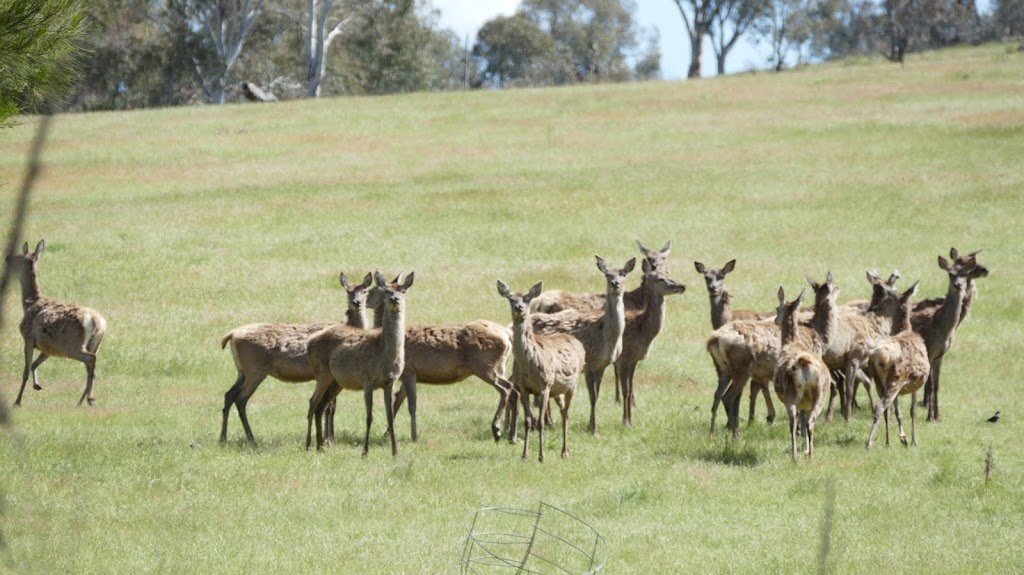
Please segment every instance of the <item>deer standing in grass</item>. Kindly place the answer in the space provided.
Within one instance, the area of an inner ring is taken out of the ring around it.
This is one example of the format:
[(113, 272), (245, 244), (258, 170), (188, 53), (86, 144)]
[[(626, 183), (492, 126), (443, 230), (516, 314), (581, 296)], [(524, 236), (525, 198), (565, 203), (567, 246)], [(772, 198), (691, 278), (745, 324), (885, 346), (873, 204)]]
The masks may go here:
[(626, 315), (623, 299), (625, 277), (635, 268), (636, 258), (630, 259), (621, 269), (609, 268), (603, 258), (595, 255), (597, 268), (605, 275), (606, 293), (604, 308), (600, 311), (569, 309), (553, 314), (532, 314), (533, 331), (542, 334), (563, 333), (571, 335), (582, 343), (586, 353), (584, 373), (590, 401), (590, 416), (588, 428), (593, 435), (598, 435), (596, 412), (601, 383), (605, 369), (617, 361), (623, 349), (623, 334), (625, 329)]
[[(703, 275), (710, 300), (712, 329), (717, 329), (734, 320), (741, 320), (764, 321), (772, 317), (773, 313), (765, 313), (746, 310), (733, 310), (731, 306), (732, 298), (724, 282), (727, 275), (735, 270), (735, 259), (728, 261), (721, 269), (708, 268), (700, 262), (694, 262), (697, 272)], [(748, 426), (754, 421), (755, 417), (756, 400), (759, 393), (763, 395), (768, 413), (766, 421), (770, 424), (774, 422), (776, 413), (767, 382), (753, 380), (751, 384), (749, 407)], [(713, 404), (713, 419), (722, 394), (726, 390), (717, 388)]]
[(950, 266), (960, 274), (966, 269), (966, 283), (958, 317), (948, 337), (941, 337), (948, 327), (946, 314), (952, 314), (952, 308), (939, 313), (948, 300), (948, 296), (923, 300), (915, 304), (912, 316), (912, 321), (915, 331), (924, 335), (932, 333), (924, 338), (928, 345), (933, 371), (925, 387), (924, 404), (929, 408), (928, 421), (940, 420), (937, 396), (933, 391), (938, 389), (941, 371), (942, 359), (952, 345), (960, 325), (967, 317), (978, 292), (975, 280), (988, 276), (989, 272), (988, 268), (978, 263), (976, 257), (980, 250), (961, 256), (956, 248), (951, 248), (950, 255), (952, 262)]
[[(410, 273), (401, 284), (391, 283), (378, 271), (374, 276), (377, 287), (383, 290), (381, 296), (385, 301), (385, 314), (382, 328), (365, 330), (344, 326), (334, 326), (321, 331), (310, 337), (307, 348), (317, 386), (311, 398), (307, 419), (307, 434), (306, 449), (310, 449), (312, 428), (315, 418), (317, 450), (322, 449), (324, 443), (323, 426), (324, 411), (342, 389), (363, 390), (366, 410), (366, 431), (363, 450), (363, 456), (368, 455), (372, 413), (373, 390), (383, 389), (388, 430), (393, 430), (393, 397), (394, 385), (404, 369), (405, 317), (406, 292), (413, 284), (414, 274)], [(394, 431), (389, 434), (393, 456), (398, 455)]]
[(971, 276), (984, 277), (989, 273), (986, 268), (979, 272), (976, 257), (971, 254), (960, 263), (955, 260), (951, 263), (942, 256), (938, 256), (938, 266), (948, 274), (948, 285), (947, 294), (940, 306), (926, 308), (911, 315), (911, 320), (914, 331), (921, 335), (927, 347), (930, 366), (930, 373), (926, 391), (928, 411), (928, 421), (940, 421), (938, 396), (939, 396), (941, 369), (945, 353), (952, 347), (957, 328), (964, 316), (963, 306), (968, 293), (968, 281)]
[[(515, 417), (517, 400), (513, 384), (506, 376), (506, 362), (512, 351), (512, 335), (507, 327), (488, 320), (479, 320), (470, 322), (441, 325), (415, 325), (406, 327), (404, 368), (400, 379), (402, 383), (395, 395), (393, 409), (396, 414), (404, 401), (408, 399), (412, 440), (418, 441), (416, 385), (421, 384), (443, 385), (456, 383), (474, 375), (493, 387), (499, 393), (499, 403), (491, 424), (491, 432), (495, 441), (499, 441), (502, 433), (501, 417), (508, 412), (508, 436), (511, 443), (516, 441)], [(382, 327), (386, 311), (386, 302), (379, 288), (373, 288), (368, 302), (374, 313), (374, 327)]]
[(813, 438), (815, 422), (824, 407), (831, 381), (829, 369), (817, 351), (803, 344), (798, 336), (797, 311), (804, 294), (803, 290), (793, 302), (786, 302), (784, 291), (781, 286), (778, 293), (779, 305), (775, 321), (780, 328), (780, 349), (777, 366), (773, 376), (775, 391), (785, 406), (789, 421), (792, 461), (797, 462), (797, 418), (799, 417), (802, 430), (805, 436), (805, 455), (810, 460), (813, 455)]
[[(236, 382), (225, 394), (220, 442), (226, 442), (228, 421), (232, 404), (236, 407), (248, 441), (255, 444), (255, 439), (248, 421), (246, 411), (247, 402), (267, 376), (289, 383), (300, 383), (314, 380), (314, 375), (307, 351), (307, 343), (310, 336), (336, 323), (289, 324), (258, 323), (237, 327), (224, 336), (221, 341), (222, 349), (230, 345), (233, 360), (237, 370)], [(372, 275), (368, 273), (361, 284), (351, 284), (345, 273), (341, 273), (339, 279), (347, 295), (346, 325), (361, 330), (367, 328), (366, 307), (368, 291), (372, 281)], [(333, 424), (334, 402), (327, 413), (327, 437), (333, 441)]]
[(907, 440), (904, 430), (898, 400), (899, 395), (911, 394), (911, 442), (916, 447), (916, 393), (925, 384), (930, 369), (927, 348), (922, 337), (912, 329), (910, 300), (916, 293), (918, 284), (916, 283), (901, 295), (899, 311), (893, 321), (892, 337), (882, 339), (871, 352), (870, 365), (879, 399), (874, 411), (874, 417), (866, 448), (872, 448), (880, 417), (885, 416), (886, 445), (889, 445), (889, 424), (888, 409), (891, 404), (894, 408), (899, 428), (901, 442), (906, 446)]
[(643, 311), (634, 310), (626, 312), (626, 322), (623, 334), (623, 350), (615, 364), (616, 374), (622, 389), (623, 423), (626, 427), (632, 427), (632, 413), (634, 405), (634, 376), (638, 363), (646, 358), (652, 344), (664, 325), (665, 315), (665, 296), (685, 293), (686, 286), (669, 278), (665, 270), (657, 270), (646, 260), (642, 261), (642, 270), (644, 274), (643, 286), (646, 291), (647, 306)]
[[(85, 365), (87, 373), (86, 387), (77, 405), (87, 400), (89, 406), (94, 406), (95, 399), (92, 393), (98, 349), (106, 332), (106, 321), (98, 312), (90, 308), (45, 297), (41, 291), (38, 276), (38, 261), (45, 248), (45, 240), (40, 240), (31, 254), (28, 243), (24, 243), (21, 255), (11, 254), (6, 257), (7, 269), (19, 274), (21, 286), (24, 316), (19, 326), (24, 342), (24, 368), (21, 386), (14, 405), (20, 406), (30, 372), (34, 390), (41, 390), (37, 375), (37, 368), (50, 357), (62, 357), (77, 360)], [(36, 349), (40, 352), (34, 363), (32, 357)]]
[[(518, 390), (524, 413), (525, 422), (523, 460), (529, 457), (529, 432), (533, 425), (529, 401), (530, 395), (539, 395), (541, 400), (540, 411), (541, 417), (547, 412), (549, 400), (553, 397), (561, 412), (563, 436), (562, 458), (569, 458), (567, 439), (569, 422), (568, 414), (580, 374), (584, 369), (586, 352), (582, 343), (568, 334), (556, 333), (547, 335), (534, 333), (530, 316), (530, 301), (541, 294), (543, 284), (539, 281), (525, 294), (511, 292), (509, 286), (499, 279), (496, 284), (498, 293), (509, 301), (513, 323), (513, 352), (514, 358), (513, 381)], [(544, 460), (544, 425), (538, 425), (539, 447), (539, 462)]]

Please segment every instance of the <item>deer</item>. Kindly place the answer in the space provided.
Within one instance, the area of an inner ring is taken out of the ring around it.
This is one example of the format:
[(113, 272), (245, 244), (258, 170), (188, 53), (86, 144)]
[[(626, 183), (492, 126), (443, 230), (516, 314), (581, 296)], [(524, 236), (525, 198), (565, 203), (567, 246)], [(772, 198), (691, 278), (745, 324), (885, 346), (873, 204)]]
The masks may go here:
[(797, 311), (805, 292), (801, 292), (793, 302), (786, 302), (784, 290), (781, 286), (778, 293), (779, 303), (775, 323), (780, 329), (780, 348), (777, 365), (773, 375), (775, 391), (785, 406), (789, 422), (792, 460), (797, 463), (797, 418), (805, 435), (805, 456), (809, 461), (813, 456), (813, 440), (815, 421), (822, 411), (831, 381), (828, 367), (822, 359), (818, 350), (806, 346), (798, 335)]
[[(386, 301), (383, 327), (364, 330), (348, 326), (334, 326), (325, 329), (308, 338), (307, 349), (317, 386), (311, 398), (307, 418), (306, 450), (310, 450), (312, 429), (315, 419), (317, 450), (321, 450), (324, 444), (323, 425), (324, 410), (342, 389), (363, 390), (366, 412), (366, 431), (363, 448), (363, 456), (368, 456), (370, 432), (372, 425), (372, 402), (374, 389), (383, 389), (388, 430), (394, 430), (393, 394), (394, 385), (404, 370), (405, 319), (406, 294), (413, 284), (415, 273), (410, 273), (402, 283), (391, 283), (378, 270), (374, 274), (376, 286), (382, 290), (381, 297)], [(397, 456), (395, 433), (391, 432), (390, 437), (392, 456)]]
[[(514, 358), (513, 381), (518, 390), (525, 417), (523, 460), (529, 459), (529, 432), (533, 425), (529, 401), (530, 394), (540, 396), (540, 416), (547, 412), (549, 400), (553, 397), (561, 412), (563, 437), (562, 458), (566, 459), (570, 456), (567, 442), (569, 420), (568, 413), (577, 386), (580, 373), (584, 370), (586, 362), (586, 350), (578, 339), (563, 333), (541, 334), (535, 332), (532, 325), (530, 305), (531, 301), (542, 293), (543, 283), (538, 281), (526, 294), (519, 292), (513, 293), (507, 284), (497, 279), (497, 293), (509, 301), (513, 324), (513, 354)], [(539, 461), (544, 462), (544, 425), (537, 425), (539, 445)]]
[(938, 257), (938, 266), (947, 272), (948, 280), (947, 294), (940, 306), (927, 308), (912, 314), (911, 320), (914, 331), (921, 335), (927, 347), (930, 366), (929, 379), (926, 386), (928, 421), (941, 421), (938, 400), (942, 362), (945, 354), (953, 344), (958, 326), (963, 317), (963, 304), (967, 296), (968, 279), (972, 274), (978, 277), (984, 277), (988, 272), (986, 268), (981, 276), (976, 272), (977, 264), (976, 257), (971, 255), (958, 264), (955, 259), (952, 263), (941, 256)]
[[(229, 416), (232, 404), (236, 408), (248, 441), (253, 444), (257, 443), (246, 415), (246, 404), (268, 375), (285, 383), (301, 383), (314, 380), (314, 376), (307, 351), (307, 343), (310, 336), (335, 324), (323, 322), (303, 324), (259, 323), (243, 325), (228, 332), (221, 340), (221, 348), (230, 347), (237, 374), (235, 383), (225, 394), (220, 442), (226, 443)], [(372, 274), (367, 273), (362, 283), (352, 284), (343, 271), (339, 276), (339, 280), (346, 293), (347, 300), (346, 325), (362, 330), (367, 328), (366, 307), (368, 291), (372, 281)], [(333, 440), (333, 422), (334, 404), (328, 407), (327, 426), (327, 436)]]
[(644, 276), (643, 285), (646, 292), (647, 307), (643, 310), (626, 311), (622, 352), (615, 364), (615, 372), (622, 389), (623, 423), (626, 427), (632, 427), (632, 412), (634, 405), (634, 376), (638, 363), (646, 358), (652, 344), (664, 325), (665, 313), (664, 301), (666, 296), (685, 293), (686, 286), (669, 278), (665, 269), (657, 270), (646, 260), (642, 260), (642, 269)]
[(918, 282), (900, 296), (900, 307), (892, 326), (892, 337), (882, 339), (871, 351), (870, 365), (879, 398), (874, 410), (873, 422), (866, 444), (866, 449), (872, 448), (880, 418), (885, 414), (886, 446), (889, 446), (888, 406), (894, 406), (898, 424), (901, 442), (906, 446), (907, 440), (904, 430), (898, 400), (899, 395), (911, 394), (911, 441), (913, 446), (917, 446), (916, 429), (916, 394), (925, 384), (930, 370), (927, 347), (923, 338), (912, 329), (910, 300), (917, 292)]
[[(446, 385), (460, 382), (472, 375), (492, 386), (499, 393), (499, 403), (491, 424), (491, 433), (496, 442), (500, 441), (502, 434), (501, 416), (509, 411), (508, 439), (514, 443), (517, 437), (515, 422), (517, 398), (513, 384), (506, 376), (506, 362), (512, 351), (512, 336), (509, 328), (489, 320), (478, 320), (470, 322), (440, 325), (414, 325), (406, 327), (404, 368), (400, 377), (401, 385), (395, 395), (393, 409), (396, 414), (407, 398), (411, 424), (411, 437), (414, 442), (418, 440), (416, 384)], [(368, 302), (374, 313), (374, 327), (382, 327), (386, 311), (386, 300), (382, 296), (384, 290), (373, 288)]]
[[(725, 284), (725, 277), (735, 269), (736, 259), (728, 261), (721, 269), (708, 268), (701, 262), (694, 262), (695, 268), (704, 278), (710, 301), (712, 329), (717, 329), (734, 320), (753, 320), (757, 321), (770, 319), (774, 314), (743, 310), (733, 310), (731, 306), (732, 297)], [(776, 415), (768, 385), (756, 381), (751, 384), (749, 407), (748, 425), (754, 421), (757, 395), (762, 394), (768, 411), (767, 420), (769, 424), (773, 423)], [(720, 401), (720, 397), (716, 397), (716, 401)]]
[[(534, 332), (543, 334), (566, 333), (580, 341), (586, 351), (584, 372), (590, 403), (590, 416), (588, 428), (592, 435), (598, 435), (596, 408), (604, 371), (617, 361), (624, 347), (623, 338), (626, 321), (623, 290), (626, 277), (635, 268), (636, 258), (630, 259), (621, 269), (609, 268), (604, 259), (595, 255), (597, 268), (604, 274), (606, 282), (606, 293), (604, 308), (600, 311), (568, 309), (554, 314), (532, 314), (532, 327)], [(540, 415), (545, 416), (546, 412), (542, 411)]]
[[(93, 391), (97, 354), (107, 329), (107, 322), (99, 312), (91, 308), (46, 297), (42, 294), (38, 274), (38, 262), (45, 249), (45, 240), (41, 239), (30, 254), (28, 242), (23, 243), (22, 255), (11, 253), (5, 259), (8, 270), (19, 275), (22, 295), (23, 317), (19, 327), (24, 343), (24, 370), (21, 384), (14, 406), (20, 407), (27, 381), (31, 372), (34, 390), (42, 390), (37, 374), (37, 368), (50, 357), (61, 357), (80, 361), (85, 365), (87, 374), (86, 385), (77, 405), (81, 406), (85, 400), (91, 408), (95, 406)], [(34, 351), (39, 349), (39, 354), (33, 362)]]
[[(559, 290), (548, 290), (533, 300), (531, 304), (533, 313), (555, 313), (568, 309), (574, 309), (582, 311), (593, 310), (599, 311), (605, 308), (607, 293), (598, 293), (576, 294)], [(635, 240), (646, 261), (656, 270), (667, 270), (667, 258), (671, 249), (671, 241), (666, 242), (665, 246), (660, 250), (651, 250), (638, 240)], [(642, 310), (647, 306), (646, 292), (642, 283), (641, 286), (623, 293), (623, 303), (626, 310)]]

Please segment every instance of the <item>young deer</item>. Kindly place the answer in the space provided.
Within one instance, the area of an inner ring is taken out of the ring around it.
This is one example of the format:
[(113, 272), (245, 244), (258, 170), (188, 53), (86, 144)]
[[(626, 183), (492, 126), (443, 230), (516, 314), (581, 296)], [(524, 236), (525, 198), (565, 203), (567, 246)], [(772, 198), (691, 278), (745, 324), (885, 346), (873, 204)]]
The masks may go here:
[(901, 442), (906, 446), (907, 441), (902, 422), (898, 400), (899, 395), (911, 394), (911, 442), (916, 447), (916, 392), (925, 384), (930, 370), (926, 345), (921, 336), (913, 331), (910, 319), (911, 315), (910, 299), (916, 294), (918, 284), (916, 283), (900, 296), (900, 308), (893, 322), (892, 337), (883, 339), (871, 352), (870, 365), (879, 399), (874, 411), (874, 419), (866, 445), (867, 450), (872, 447), (880, 418), (884, 413), (886, 432), (886, 445), (889, 445), (888, 406), (894, 405), (899, 429)]
[[(475, 376), (492, 386), (499, 393), (499, 404), (492, 420), (491, 431), (495, 441), (499, 441), (502, 433), (501, 417), (511, 411), (510, 420), (516, 411), (514, 385), (506, 378), (506, 364), (512, 350), (511, 331), (506, 327), (488, 320), (478, 320), (473, 322), (439, 325), (415, 325), (406, 327), (404, 368), (400, 378), (402, 383), (394, 397), (393, 412), (397, 414), (403, 402), (408, 398), (412, 440), (418, 441), (416, 384), (446, 385), (460, 382), (471, 376)], [(386, 300), (381, 296), (382, 290), (375, 288), (370, 293), (369, 305), (374, 311), (374, 327), (382, 327), (385, 314)], [(508, 436), (513, 443), (516, 437), (514, 420), (509, 424)]]
[(609, 268), (601, 256), (595, 256), (597, 268), (605, 275), (606, 293), (604, 309), (597, 311), (565, 310), (555, 314), (538, 314), (531, 317), (534, 332), (544, 334), (563, 333), (568, 334), (580, 341), (586, 351), (585, 376), (591, 406), (588, 428), (592, 434), (597, 435), (596, 405), (598, 400), (602, 378), (606, 368), (617, 361), (623, 349), (623, 334), (626, 322), (626, 313), (623, 301), (623, 290), (626, 276), (635, 268), (636, 258), (630, 259), (622, 269)]
[[(533, 425), (529, 401), (530, 394), (539, 395), (541, 399), (540, 411), (541, 417), (547, 412), (549, 399), (553, 397), (558, 405), (562, 415), (563, 444), (562, 457), (568, 459), (569, 453), (567, 443), (568, 425), (568, 412), (577, 386), (579, 375), (584, 368), (586, 353), (582, 343), (570, 335), (558, 333), (546, 335), (534, 333), (530, 316), (530, 302), (541, 293), (542, 283), (538, 282), (526, 294), (512, 293), (508, 285), (499, 279), (497, 283), (497, 292), (509, 301), (513, 323), (513, 352), (514, 358), (513, 381), (518, 390), (525, 417), (523, 460), (529, 457), (529, 432)], [(539, 437), (539, 462), (544, 460), (544, 426), (540, 424), (537, 428)]]
[(643, 311), (633, 310), (626, 313), (625, 329), (622, 336), (623, 342), (622, 352), (615, 364), (615, 371), (622, 390), (623, 424), (628, 427), (632, 427), (632, 410), (634, 406), (634, 377), (636, 368), (639, 362), (645, 359), (652, 343), (663, 327), (665, 316), (664, 300), (666, 296), (685, 293), (686, 286), (669, 278), (665, 270), (656, 270), (647, 260), (643, 260), (642, 267), (644, 275), (643, 284), (647, 306)]
[[(747, 310), (733, 310), (731, 306), (731, 296), (725, 284), (725, 277), (735, 269), (735, 259), (728, 261), (721, 269), (708, 268), (700, 262), (694, 262), (697, 272), (703, 275), (710, 300), (712, 329), (717, 329), (734, 320), (767, 320), (775, 314), (758, 312)], [(752, 381), (750, 391), (748, 425), (754, 421), (755, 417), (756, 400), (759, 393), (763, 395), (768, 412), (767, 419), (768, 424), (773, 423), (776, 415), (768, 384), (758, 381)], [(720, 402), (720, 396), (716, 396), (715, 403)]]
[[(237, 372), (236, 382), (225, 394), (220, 442), (226, 442), (228, 421), (232, 404), (236, 408), (247, 438), (252, 443), (256, 442), (246, 415), (247, 402), (267, 376), (289, 383), (300, 383), (313, 380), (314, 376), (307, 351), (307, 343), (310, 336), (335, 324), (331, 323), (286, 324), (258, 323), (237, 327), (225, 335), (221, 341), (222, 350), (230, 344), (232, 356)], [(360, 329), (367, 329), (366, 306), (368, 290), (372, 281), (372, 275), (368, 272), (361, 284), (352, 285), (345, 274), (341, 272), (339, 279), (347, 295), (346, 325)], [(333, 439), (333, 419), (334, 403), (328, 409), (327, 436)]]
[[(372, 424), (372, 402), (374, 390), (383, 388), (388, 429), (393, 430), (393, 387), (404, 369), (405, 317), (405, 293), (413, 285), (414, 274), (410, 273), (401, 284), (388, 282), (379, 271), (374, 274), (377, 286), (383, 290), (382, 296), (386, 302), (383, 327), (379, 329), (363, 330), (346, 326), (334, 326), (321, 331), (309, 338), (307, 348), (317, 386), (311, 398), (307, 419), (307, 451), (311, 445), (311, 432), (315, 417), (317, 449), (322, 449), (324, 443), (323, 416), (326, 408), (342, 389), (363, 390), (366, 408), (366, 431), (363, 454), (368, 455), (370, 431)], [(394, 431), (390, 435), (392, 454), (397, 456), (397, 446)]]
[[(98, 312), (90, 308), (45, 297), (41, 291), (38, 278), (38, 261), (45, 248), (45, 241), (40, 239), (33, 253), (29, 253), (28, 242), (24, 243), (22, 255), (11, 254), (6, 257), (6, 264), (11, 271), (19, 274), (21, 285), (24, 316), (19, 326), (24, 342), (24, 352), (25, 362), (21, 386), (14, 405), (19, 407), (30, 372), (34, 389), (41, 390), (37, 375), (37, 368), (51, 356), (73, 359), (84, 363), (87, 371), (86, 387), (77, 405), (87, 400), (90, 407), (96, 403), (92, 391), (94, 382), (97, 353), (106, 331), (106, 321)], [(41, 352), (33, 363), (32, 359), (35, 349)]]
[(796, 313), (803, 297), (804, 291), (792, 302), (786, 303), (784, 291), (781, 286), (778, 293), (779, 305), (775, 321), (780, 328), (780, 351), (773, 379), (776, 393), (785, 405), (789, 421), (793, 462), (797, 461), (796, 435), (798, 415), (806, 438), (805, 455), (810, 460), (813, 455), (813, 437), (815, 421), (823, 409), (831, 380), (828, 368), (817, 351), (802, 344), (797, 335), (798, 327)]
[(989, 271), (985, 269), (979, 274), (975, 255), (967, 256), (960, 264), (955, 260), (951, 263), (941, 256), (938, 257), (938, 266), (947, 272), (949, 282), (946, 296), (940, 306), (925, 309), (912, 315), (911, 320), (914, 331), (921, 335), (927, 347), (930, 365), (930, 374), (926, 389), (928, 412), (928, 421), (940, 421), (938, 394), (939, 396), (941, 369), (944, 355), (951, 347), (955, 338), (957, 328), (963, 317), (963, 307), (968, 291), (968, 280), (971, 276), (984, 277)]

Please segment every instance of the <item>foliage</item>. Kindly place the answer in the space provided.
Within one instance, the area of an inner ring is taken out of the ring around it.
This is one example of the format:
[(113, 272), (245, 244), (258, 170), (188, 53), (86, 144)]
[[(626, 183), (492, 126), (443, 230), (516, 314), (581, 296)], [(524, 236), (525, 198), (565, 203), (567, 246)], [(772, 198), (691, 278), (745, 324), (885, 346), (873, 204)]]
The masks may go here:
[(1024, 36), (1024, 0), (993, 0), (994, 10), (994, 24), (996, 28), (996, 33), (1004, 37), (1017, 36)]
[(82, 36), (84, 25), (84, 6), (80, 0), (0, 0), (0, 126), (8, 125), (9, 118), (21, 111), (43, 109), (50, 103), (54, 103), (65, 94), (74, 81), (75, 69), (73, 60), (76, 50), (76, 41)]
[(741, 37), (752, 27), (768, 8), (769, 4), (762, 0), (722, 0), (720, 9), (712, 17), (709, 32), (717, 62), (717, 72), (720, 76), (725, 73), (725, 63), (727, 55)]
[(552, 38), (522, 12), (518, 12), (511, 17), (499, 16), (485, 23), (478, 32), (477, 41), (473, 49), (473, 55), (484, 61), (483, 77), (492, 82), (499, 88), (505, 87), (512, 81), (522, 80), (528, 83), (532, 75), (532, 65), (540, 58), (546, 55), (550, 58), (556, 47)]

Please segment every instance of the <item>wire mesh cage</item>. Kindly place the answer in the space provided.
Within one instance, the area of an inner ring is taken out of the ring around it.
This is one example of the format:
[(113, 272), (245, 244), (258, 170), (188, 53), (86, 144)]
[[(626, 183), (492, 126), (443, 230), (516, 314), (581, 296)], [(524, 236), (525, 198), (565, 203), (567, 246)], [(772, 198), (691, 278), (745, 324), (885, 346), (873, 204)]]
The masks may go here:
[(459, 539), (457, 547), (460, 557), (460, 574), (568, 574), (577, 575), (603, 573), (607, 555), (606, 540), (589, 524), (562, 510), (541, 502), (537, 510), (529, 510), (502, 508), (484, 508), (476, 511), (466, 518), (467, 535)]

